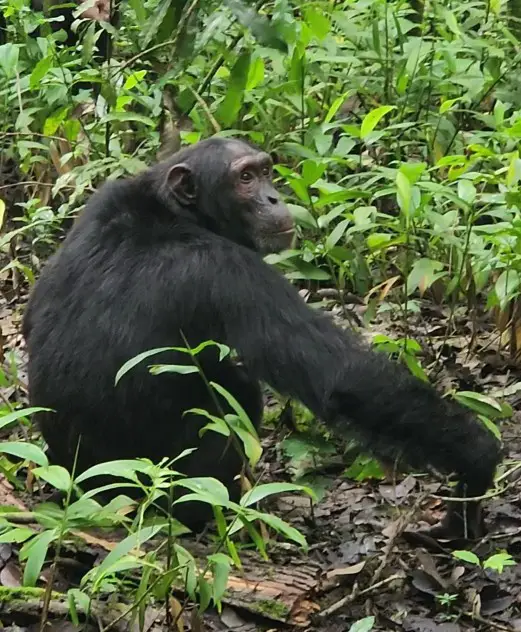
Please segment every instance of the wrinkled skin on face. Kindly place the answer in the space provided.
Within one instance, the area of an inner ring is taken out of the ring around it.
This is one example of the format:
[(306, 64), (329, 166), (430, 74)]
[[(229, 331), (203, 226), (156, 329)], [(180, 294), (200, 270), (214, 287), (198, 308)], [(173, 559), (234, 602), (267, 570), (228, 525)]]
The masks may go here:
[(262, 253), (278, 252), (291, 246), (294, 235), (294, 224), (293, 219), (286, 205), (282, 201), (279, 194), (273, 184), (273, 167), (271, 157), (266, 153), (255, 153), (255, 154), (243, 156), (233, 160), (230, 166), (230, 172), (237, 201), (251, 212), (250, 220), (258, 251)]
[[(183, 208), (191, 210), (202, 221), (206, 220), (213, 231), (251, 248), (262, 254), (278, 252), (291, 246), (295, 230), (294, 222), (287, 206), (281, 199), (273, 183), (273, 164), (270, 155), (237, 140), (214, 139), (198, 144), (197, 148), (189, 148), (175, 155), (176, 164), (167, 167), (166, 182), (164, 189), (164, 199), (168, 204), (168, 197)], [(205, 144), (213, 149), (218, 146), (220, 160), (215, 161), (215, 152), (203, 151)]]

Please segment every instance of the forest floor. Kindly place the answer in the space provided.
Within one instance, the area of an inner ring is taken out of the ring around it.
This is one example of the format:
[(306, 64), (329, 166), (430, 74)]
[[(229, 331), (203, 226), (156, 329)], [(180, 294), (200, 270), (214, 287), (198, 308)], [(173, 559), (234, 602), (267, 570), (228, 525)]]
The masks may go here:
[[(485, 503), (489, 533), (479, 544), (410, 541), (404, 534), (441, 519), (444, 502), (435, 496), (447, 494), (447, 488), (430, 476), (399, 474), (392, 480), (369, 480), (358, 482), (348, 479), (338, 452), (331, 450), (319, 460), (315, 474), (325, 493), (311, 511), (309, 499), (294, 494), (279, 496), (268, 508), (304, 533), (310, 547), (306, 553), (280, 540), (269, 547), (270, 562), (263, 562), (255, 551), (240, 551), (244, 567), (230, 578), (222, 612), (206, 612), (201, 625), (190, 614), (183, 615), (184, 629), (247, 632), (270, 630), (348, 631), (353, 623), (366, 617), (376, 616), (373, 629), (368, 620), (351, 629), (357, 632), (373, 630), (416, 632), (521, 631), (521, 486), (514, 481)], [(439, 357), (437, 383), (442, 391), (454, 385), (463, 390), (505, 395), (515, 412), (521, 401), (521, 377), (485, 325), (480, 326), (469, 356), (470, 326), (464, 318), (456, 319), (451, 335), (446, 336), (449, 309), (425, 306), (407, 333)], [(39, 630), (42, 595), (22, 588), (22, 570), (15, 544), (0, 543), (0, 622), (5, 629)], [(77, 540), (67, 542), (52, 583), (55, 591), (67, 592), (91, 566), (99, 563), (125, 535), (123, 531), (86, 531), (76, 534)], [(280, 446), (289, 435), (288, 423), (280, 422), (265, 432), (263, 465), (267, 480), (288, 480), (288, 454)], [(4, 298), (0, 305), (0, 320), (5, 360), (7, 351), (15, 349), (23, 364), (23, 346), (19, 332), (20, 302)], [(454, 558), (453, 549), (472, 550), (482, 561), (500, 551), (507, 551), (517, 563), (497, 572)], [(517, 414), (500, 426), (510, 465), (521, 462), (521, 417)], [(42, 496), (15, 490), (0, 473), (0, 507), (13, 506), (20, 510), (29, 510)], [(63, 632), (78, 629), (69, 621), (67, 603), (55, 598), (50, 601), (48, 630)], [(84, 630), (106, 630), (118, 615), (113, 602), (103, 604)], [(145, 610), (144, 629), (148, 632), (167, 629), (163, 607), (149, 607)], [(4, 402), (24, 401), (25, 371), (18, 370), (18, 386), (0, 386), (0, 396)], [(183, 538), (182, 543), (202, 560), (210, 548), (210, 537)], [(138, 623), (121, 616), (112, 629), (139, 631)], [(381, 323), (376, 329), (390, 335), (404, 335), (397, 325)], [(44, 589), (50, 578), (50, 568), (45, 566), (39, 584)], [(2, 586), (17, 598), (6, 599)]]

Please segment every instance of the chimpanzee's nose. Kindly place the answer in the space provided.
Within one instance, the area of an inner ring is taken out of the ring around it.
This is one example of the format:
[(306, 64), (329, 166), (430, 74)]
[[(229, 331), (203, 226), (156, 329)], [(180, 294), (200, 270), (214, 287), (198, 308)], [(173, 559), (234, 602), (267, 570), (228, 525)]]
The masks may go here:
[(278, 203), (279, 201), (277, 197), (273, 196), (268, 196), (268, 201), (274, 205)]

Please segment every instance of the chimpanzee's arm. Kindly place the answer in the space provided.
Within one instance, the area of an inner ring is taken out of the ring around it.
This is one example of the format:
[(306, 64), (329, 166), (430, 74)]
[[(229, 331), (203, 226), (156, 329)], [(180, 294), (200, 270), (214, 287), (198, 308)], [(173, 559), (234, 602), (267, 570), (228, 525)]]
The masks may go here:
[[(256, 254), (236, 246), (211, 253), (212, 264), (206, 270), (218, 270), (212, 281), (209, 303), (225, 331), (228, 344), (238, 350), (244, 363), (254, 375), (282, 393), (290, 395), (303, 402), (337, 433), (354, 433), (378, 454), (401, 454), (405, 461), (416, 467), (432, 466), (443, 473), (457, 473), (460, 481), (456, 495), (470, 497), (483, 494), (491, 484), (500, 457), (499, 444), (489, 430), (465, 409), (454, 402), (441, 398), (432, 387), (415, 378), (408, 370), (387, 358), (384, 354), (367, 349), (356, 336), (335, 326), (328, 316), (306, 305), (292, 286), (277, 272), (264, 263)], [(481, 527), (478, 506), (465, 516), (469, 535), (477, 535)], [(456, 514), (463, 506), (455, 504), (449, 513), (449, 530), (463, 530)]]

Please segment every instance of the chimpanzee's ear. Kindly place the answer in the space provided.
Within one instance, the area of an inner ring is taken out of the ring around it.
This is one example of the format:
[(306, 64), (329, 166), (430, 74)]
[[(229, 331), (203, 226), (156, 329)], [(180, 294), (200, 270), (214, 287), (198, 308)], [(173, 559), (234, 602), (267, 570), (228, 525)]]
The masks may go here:
[(184, 163), (180, 163), (171, 167), (167, 175), (167, 180), (168, 186), (173, 195), (182, 203), (187, 204), (193, 202), (196, 196), (196, 188), (192, 172), (189, 166)]

